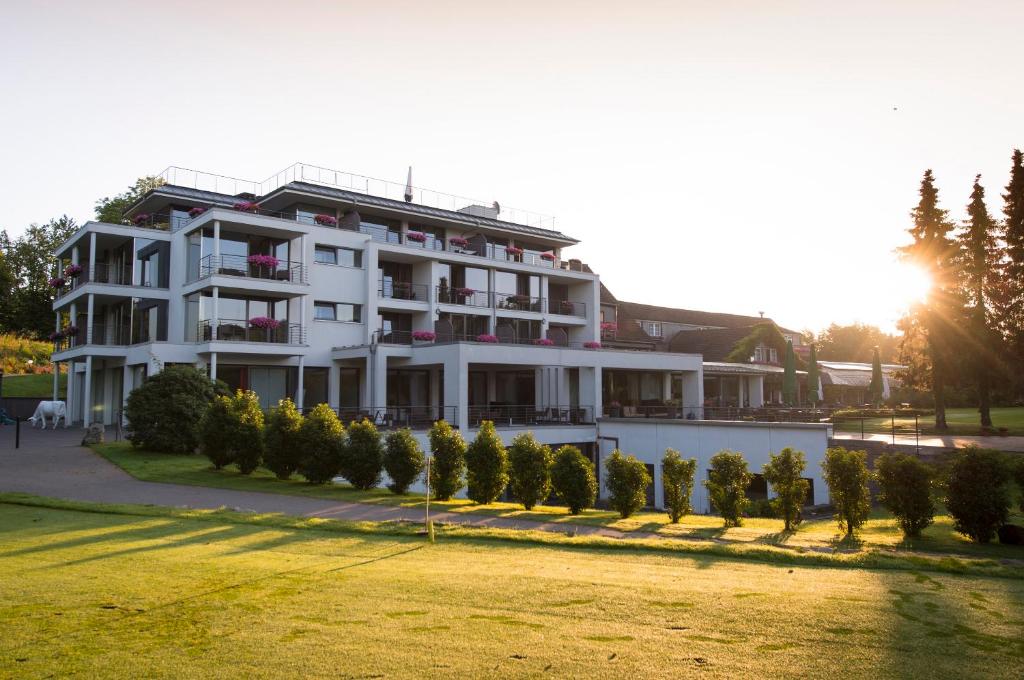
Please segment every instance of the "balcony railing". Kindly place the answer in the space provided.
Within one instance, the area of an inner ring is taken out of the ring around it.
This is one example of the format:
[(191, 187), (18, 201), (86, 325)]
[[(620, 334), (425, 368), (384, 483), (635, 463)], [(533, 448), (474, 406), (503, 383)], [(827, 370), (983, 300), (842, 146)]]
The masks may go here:
[(492, 404), (486, 405), (469, 406), (469, 427), (477, 427), (485, 420), (494, 422), (496, 427), (533, 426), (541, 426), (545, 425), (558, 426), (594, 424), (593, 408), (589, 406), (545, 406)]
[(791, 423), (821, 423), (830, 422), (834, 410), (826, 408), (737, 407), (733, 406), (692, 406), (645, 404), (619, 404), (606, 403), (603, 407), (603, 416), (621, 418), (657, 418), (699, 420), (712, 420)]
[(586, 304), (582, 302), (577, 302), (565, 300), (548, 300), (548, 314), (557, 314), (582, 318), (586, 318)]
[(378, 329), (374, 334), (374, 342), (382, 344), (412, 345), (412, 331), (398, 330), (388, 330)]
[(543, 298), (520, 294), (494, 293), (495, 308), (499, 309), (535, 312), (539, 313), (543, 312), (546, 300)]
[(305, 343), (305, 336), (304, 329), (301, 324), (291, 324), (282, 322), (274, 328), (254, 327), (250, 322), (243, 320), (220, 319), (216, 321), (204, 320), (199, 322), (197, 338), (199, 342), (226, 341), (298, 345)]
[(448, 304), (487, 308), (491, 307), (492, 301), (490, 293), (486, 291), (478, 291), (468, 288), (464, 288), (444, 286), (436, 286), (436, 302), (444, 304)]
[(379, 429), (394, 429), (406, 427), (416, 430), (427, 430), (435, 423), (441, 420), (445, 420), (454, 425), (458, 424), (458, 407), (454, 406), (380, 406), (377, 407), (341, 408), (336, 410), (340, 419), (346, 426), (351, 422), (367, 419), (374, 423)]
[(385, 281), (379, 284), (378, 291), (378, 296), (385, 299), (404, 300), (422, 302), (428, 302), (428, 293), (429, 289), (426, 284), (419, 284), (404, 282)]
[(87, 345), (98, 346), (124, 346), (132, 344), (132, 335), (130, 326), (99, 323), (94, 323), (90, 331), (84, 323), (77, 327), (73, 334), (57, 339), (54, 344), (54, 351), (62, 351), (73, 348)]
[(199, 279), (215, 275), (225, 275), (282, 282), (303, 283), (307, 281), (305, 268), (301, 263), (292, 261), (280, 260), (276, 266), (250, 263), (247, 256), (235, 255), (222, 255), (218, 256), (208, 255), (200, 259), (199, 268)]

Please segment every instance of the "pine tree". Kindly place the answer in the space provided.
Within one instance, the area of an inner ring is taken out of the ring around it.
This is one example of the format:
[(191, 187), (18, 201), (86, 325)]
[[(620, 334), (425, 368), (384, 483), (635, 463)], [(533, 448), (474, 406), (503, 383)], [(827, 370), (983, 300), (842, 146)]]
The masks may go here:
[[(1003, 195), (1004, 203), (1003, 211), (1005, 218), (1003, 236), (1005, 247), (1005, 260), (1002, 264), (1001, 281), (1004, 287), (999, 302), (999, 327), (1008, 342), (1012, 356), (1012, 364), (1019, 367), (1024, 365), (1024, 154), (1016, 148), (1013, 153), (1010, 180)], [(1018, 369), (1016, 377), (1018, 394), (1024, 396), (1024, 374)]]
[(783, 402), (788, 406), (793, 406), (796, 404), (797, 392), (796, 371), (795, 356), (791, 340), (787, 340), (785, 354), (782, 392)]
[(883, 399), (884, 389), (884, 380), (881, 366), (881, 362), (878, 348), (876, 347), (873, 354), (871, 379), (868, 390), (869, 399), (871, 404), (876, 407), (880, 405)]
[(989, 214), (984, 200), (985, 193), (978, 174), (975, 179), (967, 210), (968, 218), (958, 238), (960, 253), (963, 290), (962, 294), (967, 306), (967, 324), (971, 346), (966, 354), (977, 385), (980, 420), (982, 427), (992, 427), (990, 392), (993, 367), (997, 360), (997, 339), (991, 328), (989, 310), (990, 302), (990, 291), (994, 278), (996, 225)]
[(933, 284), (927, 300), (915, 306), (910, 313), (915, 316), (926, 341), (931, 367), (931, 381), (935, 410), (935, 428), (941, 432), (947, 429), (945, 406), (945, 389), (950, 371), (950, 339), (956, 328), (955, 275), (955, 249), (949, 235), (952, 229), (947, 211), (938, 207), (938, 191), (934, 184), (934, 177), (930, 169), (925, 171), (919, 191), (920, 201), (911, 214), (913, 224), (908, 231), (914, 242), (901, 249), (904, 257), (927, 272)]
[(819, 367), (817, 361), (817, 353), (815, 343), (811, 343), (807, 372), (807, 397), (810, 404), (814, 407), (820, 399), (819, 394), (820, 378)]

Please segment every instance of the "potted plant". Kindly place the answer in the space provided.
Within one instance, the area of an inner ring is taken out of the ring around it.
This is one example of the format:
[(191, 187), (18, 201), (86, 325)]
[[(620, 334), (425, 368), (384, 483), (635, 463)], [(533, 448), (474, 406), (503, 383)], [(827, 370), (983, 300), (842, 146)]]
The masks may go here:
[(432, 343), (436, 340), (436, 333), (428, 330), (418, 330), (412, 332), (412, 341), (425, 344)]
[(60, 276), (49, 279), (48, 282), (49, 286), (55, 289), (59, 289), (63, 288), (66, 284), (66, 279)]
[(448, 243), (450, 247), (453, 247), (459, 252), (468, 247), (469, 243), (468, 239), (461, 237), (452, 237), (448, 239)]
[(54, 331), (49, 334), (48, 337), (49, 340), (55, 343), (57, 343), (65, 337), (63, 331)]
[(474, 289), (466, 287), (462, 287), (454, 289), (460, 303), (464, 304), (466, 299), (467, 298), (474, 295), (476, 292)]
[(256, 254), (247, 257), (246, 259), (253, 271), (252, 275), (256, 278), (272, 278), (274, 272), (280, 264), (280, 260), (272, 255)]
[(556, 255), (552, 252), (544, 252), (539, 255), (541, 259), (552, 262), (556, 260)]
[(518, 261), (524, 252), (522, 248), (511, 245), (505, 247), (507, 255), (511, 257), (514, 261)]
[(257, 203), (253, 201), (242, 201), (234, 204), (233, 207), (236, 210), (243, 212), (252, 212), (254, 213), (258, 211), (259, 207)]
[(509, 297), (508, 300), (511, 304), (520, 309), (528, 307), (531, 301), (529, 295), (516, 294)]
[(533, 341), (533, 344), (540, 346), (552, 346), (555, 344), (553, 340), (549, 338), (538, 338)]
[(207, 208), (199, 206), (191, 208), (188, 212), (189, 218), (195, 218), (201, 215), (206, 212)]
[(79, 265), (75, 264), (69, 264), (64, 271), (64, 277), (71, 279), (76, 278), (81, 275), (83, 271), (83, 267)]
[(482, 343), (498, 343), (498, 339), (497, 336), (489, 334), (481, 334), (476, 337), (476, 341)]
[(417, 231), (409, 231), (406, 235), (406, 240), (422, 244), (425, 244), (427, 240), (427, 236), (425, 233)]
[(586, 349), (590, 349), (592, 350), (597, 349), (601, 349), (602, 346), (600, 342), (594, 341), (583, 342), (583, 347)]
[(331, 215), (325, 214), (317, 214), (314, 218), (314, 222), (319, 225), (324, 226), (328, 226), (333, 227), (337, 226), (338, 222), (337, 218)]
[(249, 319), (249, 327), (256, 329), (263, 330), (265, 334), (265, 341), (269, 342), (272, 341), (273, 332), (279, 328), (281, 322), (279, 320), (264, 316), (258, 316)]
[(132, 218), (132, 224), (136, 226), (142, 226), (146, 224), (150, 219), (151, 215), (147, 213), (140, 213)]

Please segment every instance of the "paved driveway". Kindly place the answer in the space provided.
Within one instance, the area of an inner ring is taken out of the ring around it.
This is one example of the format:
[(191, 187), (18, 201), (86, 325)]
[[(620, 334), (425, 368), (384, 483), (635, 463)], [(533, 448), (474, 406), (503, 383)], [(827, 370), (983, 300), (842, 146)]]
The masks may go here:
[[(92, 451), (79, 445), (84, 430), (75, 428), (42, 431), (29, 429), (23, 422), (21, 448), (15, 449), (14, 427), (0, 426), (0, 491), (26, 493), (73, 500), (108, 503), (146, 504), (204, 509), (227, 507), (300, 516), (313, 516), (349, 520), (387, 521), (400, 520), (423, 521), (423, 512), (416, 510), (357, 503), (348, 503), (284, 495), (139, 481)], [(431, 513), (436, 521), (497, 528), (530, 529), (565, 533), (573, 529), (580, 534), (625, 538), (624, 532), (595, 526), (534, 522), (495, 517), (469, 517), (455, 513)], [(631, 532), (628, 537), (650, 537), (654, 535)]]

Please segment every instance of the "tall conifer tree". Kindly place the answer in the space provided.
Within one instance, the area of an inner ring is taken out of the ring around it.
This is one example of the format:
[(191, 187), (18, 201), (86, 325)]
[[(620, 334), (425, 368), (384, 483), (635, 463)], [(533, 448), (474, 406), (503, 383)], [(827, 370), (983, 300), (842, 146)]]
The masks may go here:
[(1005, 245), (1005, 256), (1002, 262), (1001, 288), (998, 302), (999, 326), (1009, 345), (1011, 356), (1011, 365), (1017, 367), (1014, 377), (1019, 396), (1024, 394), (1024, 340), (1024, 154), (1016, 148), (1013, 153), (1010, 180), (1003, 195), (1004, 203), (1003, 213), (1005, 217), (1003, 237)]

